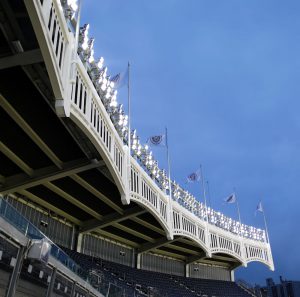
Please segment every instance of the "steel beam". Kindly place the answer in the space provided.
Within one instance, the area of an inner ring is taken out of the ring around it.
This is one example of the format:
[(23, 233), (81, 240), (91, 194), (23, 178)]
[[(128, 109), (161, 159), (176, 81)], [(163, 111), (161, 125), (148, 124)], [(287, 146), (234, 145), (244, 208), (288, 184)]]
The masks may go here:
[(92, 208), (81, 202), (75, 197), (74, 197), (57, 186), (50, 182), (48, 182), (44, 183), (45, 188), (46, 187), (50, 190), (63, 198), (76, 206), (92, 216), (97, 219), (102, 219), (102, 215), (101, 215)]
[(185, 264), (191, 264), (195, 262), (199, 261), (205, 258), (206, 258), (206, 253), (204, 252), (200, 252), (202, 253), (198, 253), (198, 254), (193, 256), (187, 257), (185, 262), (187, 263)]
[(142, 219), (137, 217), (133, 217), (132, 219), (131, 217), (131, 220), (137, 223), (142, 225), (147, 228), (156, 232), (164, 236), (165, 234), (166, 236), (166, 232), (162, 228), (161, 226), (161, 229), (156, 226), (155, 226), (152, 224)]
[(123, 214), (123, 209), (115, 203), (109, 198), (103, 194), (98, 190), (78, 175), (75, 174), (70, 176), (70, 178), (71, 178), (81, 186), (84, 188), (99, 199), (109, 206), (117, 212), (121, 214)]
[(64, 211), (60, 208), (56, 207), (49, 203), (47, 201), (46, 197), (41, 198), (26, 190), (22, 190), (18, 192), (18, 193), (28, 198), (32, 201), (48, 209), (72, 222), (77, 225), (81, 225), (81, 221)]
[(123, 231), (133, 235), (139, 238), (141, 238), (145, 240), (145, 241), (154, 242), (155, 242), (155, 239), (151, 238), (153, 237), (148, 236), (141, 232), (135, 230), (131, 228), (130, 228), (118, 223), (113, 223), (113, 226)]
[(172, 243), (179, 240), (181, 238), (176, 238), (172, 240), (169, 240), (165, 237), (161, 237), (163, 238), (159, 238), (159, 239), (152, 243), (153, 242), (146, 243), (140, 246), (140, 247), (137, 251), (137, 253), (143, 253), (148, 252), (154, 249), (156, 249), (165, 245), (168, 244)]
[(172, 243), (174, 242), (172, 240), (171, 243), (166, 243), (165, 247), (175, 250), (183, 252), (187, 254), (196, 255), (198, 255), (198, 252), (192, 249), (190, 249), (187, 247), (183, 247), (171, 244)]
[[(2, 142), (0, 142), (0, 151), (8, 158), (14, 163), (28, 175), (31, 176), (33, 173), (33, 169), (20, 158), (12, 151)], [(0, 94), (0, 98), (1, 100), (1, 96)]]
[(85, 159), (81, 159), (61, 164), (63, 168), (58, 170), (56, 166), (51, 166), (44, 168), (32, 171), (30, 177), (25, 174), (20, 174), (6, 178), (5, 177), (4, 182), (0, 188), (0, 194), (6, 194), (30, 188), (35, 186), (40, 185), (46, 182), (50, 182), (67, 176), (78, 173), (98, 167), (102, 165), (105, 162), (96, 160), (88, 161)]
[(0, 105), (7, 113), (16, 123), (29, 137), (46, 155), (58, 168), (62, 169), (62, 162), (56, 155), (40, 137), (31, 127), (22, 117), (5, 98), (0, 94)]
[(8, 56), (3, 58), (0, 58), (0, 70), (17, 66), (23, 66), (38, 63), (43, 62), (43, 58), (40, 49), (34, 49), (36, 50), (32, 50), (15, 54), (15, 55)]
[(121, 213), (114, 213), (103, 217), (101, 221), (93, 219), (93, 220), (86, 221), (82, 226), (80, 230), (81, 234), (82, 233), (90, 232), (96, 229), (99, 229), (104, 228), (110, 225), (129, 219), (129, 218), (137, 216), (146, 212), (145, 210), (140, 208), (141, 207), (135, 207), (124, 211), (120, 214)]
[(134, 248), (138, 248), (140, 245), (137, 243), (131, 240), (125, 238), (121, 236), (116, 235), (101, 229), (95, 231), (95, 234), (98, 235), (112, 239), (121, 243), (123, 243)]

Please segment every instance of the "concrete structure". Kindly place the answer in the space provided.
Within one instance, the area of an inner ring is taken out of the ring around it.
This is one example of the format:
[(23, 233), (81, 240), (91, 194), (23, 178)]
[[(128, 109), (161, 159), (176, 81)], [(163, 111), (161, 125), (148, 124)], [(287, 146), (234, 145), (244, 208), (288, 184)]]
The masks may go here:
[[(132, 147), (128, 150), (128, 130), (126, 138), (126, 125), (120, 125), (121, 111), (116, 102), (116, 93), (106, 74), (107, 69), (97, 64), (93, 58), (92, 40), (87, 38), (87, 27), (76, 31), (76, 10), (65, 1), (53, 0), (37, 0), (13, 1), (3, 0), (0, 5), (1, 21), (0, 73), (2, 78), (0, 84), (1, 127), (2, 125), (0, 148), (1, 152), (0, 193), (38, 225), (43, 221), (41, 228), (53, 240), (64, 246), (82, 252), (103, 256), (104, 244), (108, 242), (115, 244), (125, 254), (117, 256), (119, 263), (124, 257), (125, 264), (146, 267), (151, 257), (161, 257), (173, 267), (178, 266), (174, 272), (195, 276), (204, 267), (218, 267), (230, 272), (239, 265), (247, 266), (249, 262), (258, 261), (274, 269), (270, 244), (264, 231), (232, 220), (198, 202), (178, 185), (172, 182), (170, 190), (164, 173), (145, 160), (151, 155), (144, 150), (140, 154)], [(133, 132), (132, 141), (138, 141)], [(160, 175), (152, 173), (154, 168)]]

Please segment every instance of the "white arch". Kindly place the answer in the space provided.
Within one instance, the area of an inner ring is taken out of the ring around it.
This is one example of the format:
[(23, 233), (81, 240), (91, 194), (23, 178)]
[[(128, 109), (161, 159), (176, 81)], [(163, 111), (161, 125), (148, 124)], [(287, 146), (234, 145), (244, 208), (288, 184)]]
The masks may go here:
[(131, 196), (130, 201), (132, 201), (138, 204), (150, 212), (154, 217), (160, 225), (164, 230), (168, 239), (171, 240), (173, 239), (173, 235), (172, 230), (171, 230), (167, 221), (163, 220), (157, 210), (151, 204), (145, 203), (144, 202), (142, 198), (140, 199), (134, 196)]
[(72, 108), (71, 110), (70, 117), (73, 122), (78, 126), (89, 139), (92, 142), (94, 146), (101, 156), (105, 163), (112, 176), (115, 183), (120, 193), (122, 201), (127, 200), (125, 186), (116, 169), (113, 163), (112, 162), (111, 158), (107, 151), (103, 148), (103, 144), (98, 140), (90, 126), (85, 123), (84, 118), (82, 114), (78, 112), (79, 113), (72, 112)]
[(247, 267), (247, 263), (246, 262), (242, 257), (237, 254), (236, 253), (224, 250), (217, 250), (211, 253), (213, 254), (211, 255), (215, 254), (220, 253), (231, 256), (233, 258), (239, 261), (242, 266)]
[(194, 236), (185, 231), (178, 229), (174, 229), (174, 235), (185, 237), (196, 243), (205, 253), (208, 257), (211, 257), (211, 252), (209, 248), (200, 240), (198, 239)]
[(274, 271), (275, 270), (274, 265), (273, 263), (270, 263), (259, 258), (251, 258), (250, 260), (246, 260), (246, 264), (253, 262), (259, 262), (265, 265), (272, 271)]

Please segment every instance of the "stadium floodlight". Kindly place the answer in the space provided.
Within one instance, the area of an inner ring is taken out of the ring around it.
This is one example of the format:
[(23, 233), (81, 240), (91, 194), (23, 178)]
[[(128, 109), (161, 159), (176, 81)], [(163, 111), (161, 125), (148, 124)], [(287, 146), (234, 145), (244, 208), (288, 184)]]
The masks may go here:
[[(159, 174), (160, 174), (159, 178), (159, 182), (162, 189), (165, 190), (169, 189), (169, 181), (165, 170), (163, 169), (164, 170), (160, 170)], [(174, 196), (174, 192), (173, 190), (173, 194)], [(172, 188), (173, 183), (171, 186)]]
[(134, 152), (137, 157), (140, 157), (141, 156), (141, 152), (142, 148), (141, 144), (138, 142), (136, 148)]
[(94, 62), (94, 38), (91, 38), (88, 43), (88, 62), (90, 63)]
[(85, 24), (80, 28), (79, 33), (79, 52), (83, 51), (81, 50), (86, 50), (88, 47), (88, 38), (89, 24)]
[(104, 91), (106, 90), (106, 84), (102, 82), (101, 86), (101, 90)]
[(139, 139), (137, 135), (136, 130), (133, 130), (131, 134), (131, 148), (133, 155), (133, 156), (138, 157), (140, 157), (142, 153), (142, 147), (139, 141)]
[(159, 173), (158, 162), (155, 160), (153, 163), (153, 165), (151, 169), (150, 168), (150, 173), (153, 178), (157, 178), (159, 177)]
[(174, 189), (173, 190), (173, 198), (174, 196), (176, 201), (177, 200), (180, 198), (180, 191), (179, 186), (178, 184), (174, 182), (173, 185)]
[(124, 115), (123, 118), (123, 127), (126, 127), (128, 124), (128, 115)]
[(104, 58), (102, 57), (100, 57), (97, 63), (97, 67), (100, 69), (104, 68), (103, 67), (104, 62)]
[(116, 100), (118, 92), (119, 91), (115, 90), (112, 92), (112, 99), (115, 100)]
[(115, 97), (112, 97), (109, 105), (111, 108), (116, 108), (118, 105), (117, 101)]
[(124, 105), (120, 104), (117, 109), (113, 111), (113, 113), (111, 117), (113, 122), (114, 123), (116, 128), (119, 133), (120, 136), (124, 138), (126, 130), (127, 130), (128, 116), (126, 115), (124, 115), (123, 106)]
[(64, 14), (67, 19), (72, 20), (74, 17), (78, 9), (78, 7), (77, 0), (62, 0), (61, 2), (64, 12)]
[(132, 139), (136, 139), (137, 138), (136, 129), (134, 129), (131, 134)]
[(134, 150), (136, 149), (138, 140), (137, 138), (136, 129), (134, 129), (131, 134), (131, 149)]
[(119, 115), (119, 116), (118, 123), (117, 121), (118, 126), (123, 126), (123, 115)]
[(67, 3), (70, 8), (75, 12), (77, 11), (78, 7), (77, 0), (67, 0)]
[(153, 162), (153, 160), (152, 151), (148, 152), (147, 152), (144, 159), (144, 165), (145, 165), (147, 169), (152, 168)]
[(88, 30), (86, 30), (84, 34), (83, 41), (81, 45), (81, 51), (83, 62), (87, 62), (92, 63), (94, 60), (94, 38), (88, 38), (87, 33)]
[[(82, 48), (84, 51), (88, 49), (89, 43), (88, 41), (90, 40), (88, 38), (86, 34), (83, 39), (83, 43), (81, 44)], [(88, 32), (87, 30), (86, 32)]]
[(106, 80), (107, 72), (107, 67), (104, 67), (104, 69), (103, 67), (99, 73), (99, 81), (100, 79), (101, 77), (101, 82), (107, 84), (107, 78)]

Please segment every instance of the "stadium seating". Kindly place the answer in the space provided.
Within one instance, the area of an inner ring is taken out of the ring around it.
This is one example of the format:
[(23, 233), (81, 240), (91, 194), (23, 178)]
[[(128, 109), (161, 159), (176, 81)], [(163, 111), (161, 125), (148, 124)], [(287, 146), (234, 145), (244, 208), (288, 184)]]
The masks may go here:
[(73, 251), (66, 249), (64, 249), (67, 254), (83, 267), (101, 278), (122, 289), (126, 296), (154, 296), (177, 297), (191, 297), (195, 296), (208, 297), (249, 297), (250, 295), (241, 288), (234, 282), (180, 277), (166, 274), (136, 269), (123, 265), (107, 261), (102, 259), (89, 256)]

